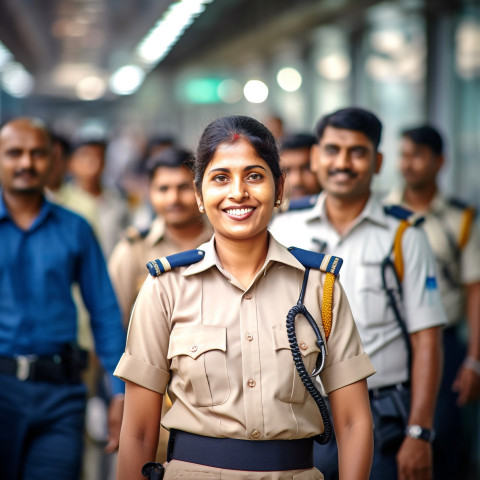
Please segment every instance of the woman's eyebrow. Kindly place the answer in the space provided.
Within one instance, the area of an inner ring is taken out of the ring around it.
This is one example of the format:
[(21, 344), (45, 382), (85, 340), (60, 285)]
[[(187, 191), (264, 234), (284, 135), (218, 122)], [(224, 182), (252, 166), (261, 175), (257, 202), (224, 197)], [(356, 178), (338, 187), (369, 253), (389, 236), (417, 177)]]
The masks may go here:
[(267, 171), (266, 168), (261, 165), (251, 165), (246, 167), (245, 166), (244, 171), (247, 170), (255, 169), (256, 168), (260, 168), (264, 170), (265, 171)]
[[(224, 172), (229, 173), (231, 170), (229, 168), (225, 167), (220, 167), (210, 170), (208, 173), (210, 174), (214, 172)], [(264, 170), (265, 171), (267, 171), (266, 168), (261, 165), (249, 165), (242, 170), (246, 171), (251, 170), (256, 168), (260, 168)]]

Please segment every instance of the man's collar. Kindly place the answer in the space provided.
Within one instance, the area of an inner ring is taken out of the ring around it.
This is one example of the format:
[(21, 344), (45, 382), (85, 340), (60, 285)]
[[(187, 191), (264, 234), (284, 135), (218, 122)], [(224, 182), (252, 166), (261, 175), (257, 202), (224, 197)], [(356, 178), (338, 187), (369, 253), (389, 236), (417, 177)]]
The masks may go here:
[(165, 221), (163, 217), (156, 217), (152, 223), (149, 231), (145, 239), (146, 243), (151, 247), (152, 247), (162, 240), (165, 234), (166, 228)]
[[(33, 223), (30, 229), (34, 228), (44, 221), (45, 218), (53, 211), (52, 204), (44, 196), (43, 199), (39, 214), (38, 214)], [(7, 218), (11, 218), (11, 215), (4, 200), (3, 191), (2, 189), (0, 192), (0, 221)]]
[[(424, 213), (430, 212), (435, 213), (441, 213), (447, 208), (448, 204), (447, 199), (443, 196), (439, 190), (437, 190), (430, 203), (429, 206)], [(399, 189), (393, 191), (386, 199), (386, 204), (396, 204), (404, 206), (404, 207), (413, 211), (412, 207), (405, 201), (404, 192), (406, 191), (403, 189)]]
[[(215, 245), (215, 236), (212, 236), (210, 241), (198, 247), (201, 250), (205, 252), (204, 258), (199, 262), (191, 265), (181, 274), (185, 276), (193, 275), (207, 270), (212, 267), (216, 266), (219, 270), (223, 271), (223, 268), (216, 252)], [(301, 263), (282, 245), (269, 233), (269, 247), (263, 269), (271, 262), (277, 262), (294, 267), (302, 271), (306, 270)]]
[[(386, 217), (380, 202), (373, 193), (371, 193), (364, 208), (357, 218), (354, 221), (355, 225), (359, 223), (363, 220), (368, 220), (382, 226), (387, 226)], [(327, 196), (326, 192), (322, 192), (319, 197), (314, 207), (310, 210), (306, 216), (306, 221), (309, 222), (316, 220), (327, 221), (326, 205), (325, 204)]]

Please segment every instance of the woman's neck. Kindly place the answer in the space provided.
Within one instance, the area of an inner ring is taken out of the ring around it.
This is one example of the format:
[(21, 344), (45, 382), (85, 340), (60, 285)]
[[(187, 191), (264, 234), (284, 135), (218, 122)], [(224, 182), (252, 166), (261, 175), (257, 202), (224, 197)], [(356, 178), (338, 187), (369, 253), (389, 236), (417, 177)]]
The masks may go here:
[(267, 230), (254, 238), (243, 240), (236, 240), (216, 235), (215, 240), (216, 251), (223, 268), (234, 276), (241, 284), (245, 289), (250, 285), (258, 272), (260, 271), (264, 264), (267, 256), (269, 239)]

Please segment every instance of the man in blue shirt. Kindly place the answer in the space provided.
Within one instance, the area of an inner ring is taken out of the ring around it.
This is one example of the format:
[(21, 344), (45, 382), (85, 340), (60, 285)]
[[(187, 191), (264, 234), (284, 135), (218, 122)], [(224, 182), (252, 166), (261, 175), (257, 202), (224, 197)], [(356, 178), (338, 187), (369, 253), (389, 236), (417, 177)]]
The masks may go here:
[(87, 222), (77, 215), (47, 201), (42, 194), (52, 165), (50, 137), (44, 125), (36, 120), (24, 118), (11, 121), (0, 129), (0, 183), (2, 187), (0, 200), (0, 479), (27, 479), (78, 478), (80, 470), (86, 389), (81, 380), (81, 370), (85, 367), (82, 352), (76, 346), (77, 327), (76, 310), (71, 294), (71, 285), (77, 282), (90, 315), (96, 351), (111, 379), (112, 400), (109, 407), (109, 441), (106, 449), (111, 452), (117, 448), (123, 405), (123, 382), (112, 375), (125, 346), (125, 333), (122, 327), (120, 313), (100, 248)]

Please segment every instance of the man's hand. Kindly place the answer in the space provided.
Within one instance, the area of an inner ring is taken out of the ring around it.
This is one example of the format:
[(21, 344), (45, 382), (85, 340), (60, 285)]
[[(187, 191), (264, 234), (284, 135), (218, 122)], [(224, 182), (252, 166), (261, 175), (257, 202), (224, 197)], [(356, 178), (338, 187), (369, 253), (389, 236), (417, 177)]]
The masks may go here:
[(117, 450), (119, 445), (120, 430), (122, 422), (124, 406), (124, 395), (115, 395), (112, 399), (109, 406), (108, 411), (108, 432), (107, 444), (105, 447), (105, 453), (111, 453)]
[(398, 480), (430, 480), (432, 477), (432, 461), (433, 457), (431, 444), (423, 440), (410, 438), (411, 437), (406, 436), (400, 448), (396, 458), (397, 462), (398, 476)]
[(459, 370), (452, 386), (452, 390), (458, 393), (457, 406), (463, 406), (469, 402), (472, 402), (480, 398), (480, 378), (475, 371), (465, 366), (461, 366)]

